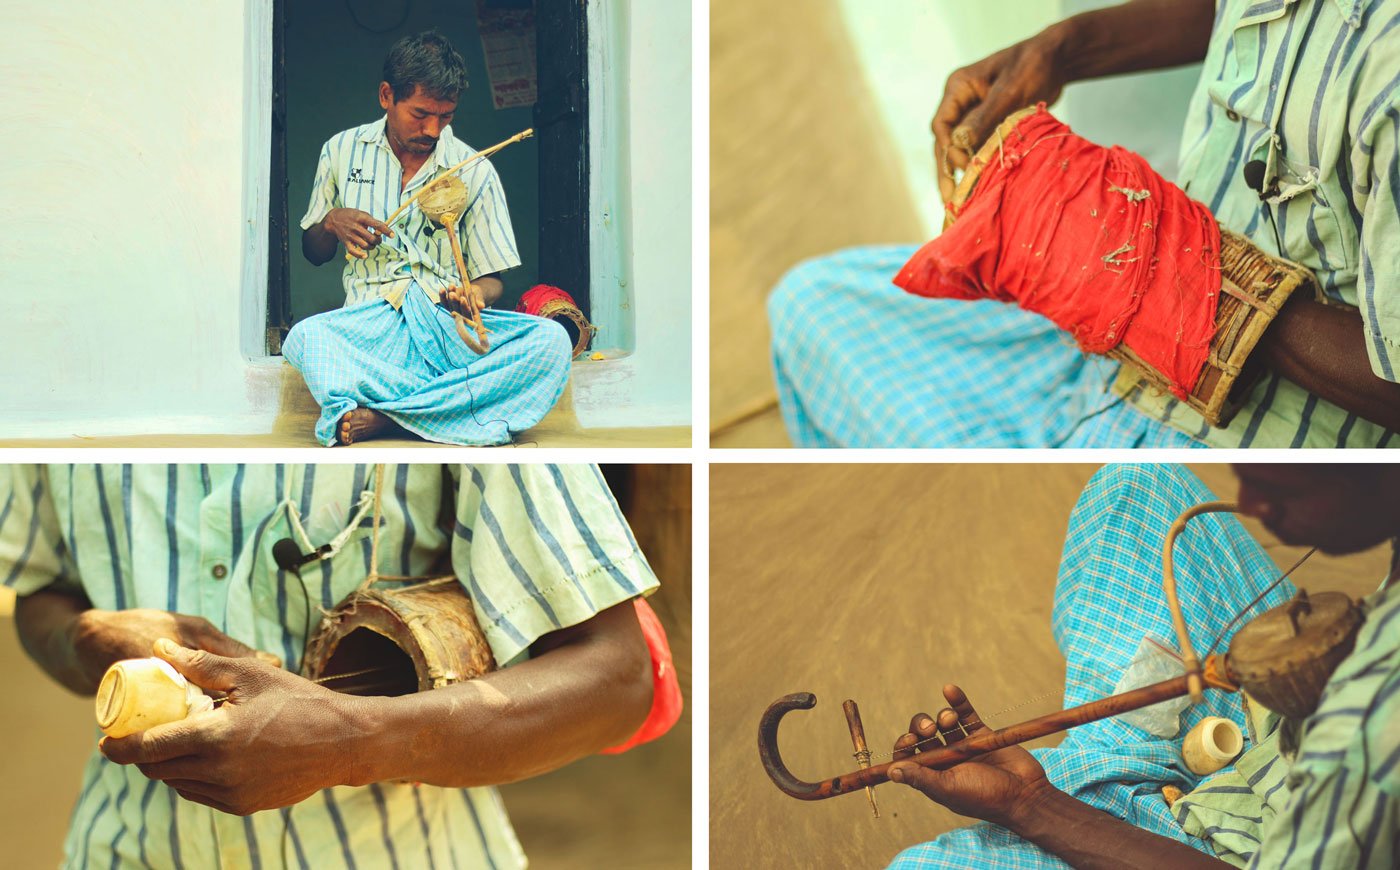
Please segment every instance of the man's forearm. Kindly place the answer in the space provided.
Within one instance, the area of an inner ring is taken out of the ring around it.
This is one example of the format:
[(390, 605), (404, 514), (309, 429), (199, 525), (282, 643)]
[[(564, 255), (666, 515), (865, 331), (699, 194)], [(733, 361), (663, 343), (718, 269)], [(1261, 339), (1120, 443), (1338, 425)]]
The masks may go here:
[(1113, 75), (1174, 67), (1200, 61), (1205, 57), (1214, 20), (1215, 8), (1213, 0), (1134, 0), (1120, 5), (1082, 13), (1051, 26), (1042, 34), (1048, 43), (1056, 46), (1056, 63), (1065, 75), (1065, 83)]
[(49, 590), (42, 590), (16, 600), (15, 623), (20, 642), (28, 655), (53, 679), (76, 693), (90, 695), (95, 693), (96, 687), (85, 671), (74, 644), (74, 629), (79, 616), (92, 606), (82, 595)]
[(503, 293), (503, 281), (495, 274), (479, 276), (471, 282), (480, 288), (484, 301), (487, 306), (495, 305)]
[(333, 258), (339, 246), (339, 239), (325, 227), (324, 221), (314, 224), (303, 232), (302, 241), (302, 250), (305, 258), (314, 265), (321, 265)]
[(1354, 310), (1321, 304), (1311, 299), (1296, 298), (1285, 306), (1262, 339), (1260, 349), (1272, 369), (1307, 390), (1363, 418), (1395, 431), (1400, 431), (1400, 384), (1384, 380), (1374, 375), (1365, 347), (1367, 338), (1361, 315)]
[(530, 660), (465, 683), (405, 697), (366, 699), (356, 714), (371, 736), (359, 750), (355, 778), (365, 781), (409, 780), (449, 787), (503, 784), (543, 773), (626, 740), (640, 726), (650, 708), (652, 689), (649, 657), (630, 601), (592, 618), (588, 630)]
[(1008, 825), (1014, 832), (1080, 870), (1115, 870), (1126, 867), (1172, 867), (1181, 870), (1216, 870), (1230, 865), (1175, 840), (1149, 832), (1113, 817), (1056, 789), (1051, 789), (1036, 799), (1031, 806), (1023, 808)]

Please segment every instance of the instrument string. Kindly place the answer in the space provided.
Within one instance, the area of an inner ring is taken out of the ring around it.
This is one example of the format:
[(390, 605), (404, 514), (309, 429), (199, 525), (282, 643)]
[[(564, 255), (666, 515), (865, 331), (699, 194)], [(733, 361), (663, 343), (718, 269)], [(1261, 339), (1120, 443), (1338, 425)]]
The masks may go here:
[[(1009, 713), (1027, 706), (1053, 698), (1061, 697), (1061, 691), (1056, 690), (1039, 694), (982, 718), (989, 728), (993, 727), (988, 720), (999, 718)], [(926, 746), (940, 746), (945, 745), (940, 735), (936, 734), (920, 740), (900, 751), (907, 751), (911, 749), (917, 752)], [(894, 751), (882, 753), (871, 753), (871, 760), (893, 759)]]
[[(340, 674), (336, 674), (310, 680), (309, 682), (321, 685), (335, 681), (372, 674), (390, 672), (390, 667), (377, 666)], [(224, 695), (213, 699), (215, 706), (230, 699), (229, 696)], [(363, 686), (358, 686), (355, 688), (371, 688), (381, 684), (370, 683)]]
[(1271, 583), (1240, 611), (1231, 620), (1214, 639), (1207, 649), (1207, 656), (1214, 652), (1221, 641), (1229, 634), (1231, 629), (1269, 594), (1283, 582), (1299, 567), (1318, 551), (1316, 546), (1305, 552), (1300, 558), (1279, 577)]

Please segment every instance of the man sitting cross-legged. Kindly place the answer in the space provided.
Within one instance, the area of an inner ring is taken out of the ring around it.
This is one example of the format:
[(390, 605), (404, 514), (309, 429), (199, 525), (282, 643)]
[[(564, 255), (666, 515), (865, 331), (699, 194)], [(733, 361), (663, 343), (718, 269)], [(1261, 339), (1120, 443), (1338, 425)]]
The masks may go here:
[(490, 309), (480, 312), (490, 347), (477, 353), (458, 336), (457, 319), (493, 304), (503, 291), (498, 274), (521, 263), (498, 173), (484, 158), (460, 170), (468, 205), (456, 227), (468, 274), (459, 278), (447, 230), (431, 221), (417, 205), (408, 207), (391, 227), (384, 220), (446, 170), (475, 153), (448, 127), (466, 79), (463, 60), (442, 35), (432, 31), (398, 40), (385, 60), (379, 98), (385, 118), (335, 135), (323, 146), (308, 211), (301, 222), (303, 255), (317, 266), (334, 258), (341, 243), (351, 257), (343, 276), (347, 297), (344, 308), (307, 318), (294, 326), (283, 344), (284, 357), (300, 372), (322, 411), (314, 434), (324, 445), (345, 444), (404, 430), (437, 442), (470, 445), (500, 445), (541, 420), (562, 394), (569, 372), (572, 344), (561, 325), (540, 317)]

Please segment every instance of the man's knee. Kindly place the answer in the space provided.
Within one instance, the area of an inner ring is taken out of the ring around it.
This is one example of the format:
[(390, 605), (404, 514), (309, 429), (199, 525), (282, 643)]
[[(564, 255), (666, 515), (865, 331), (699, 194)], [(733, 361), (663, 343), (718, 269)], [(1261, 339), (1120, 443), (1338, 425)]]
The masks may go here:
[(521, 344), (530, 348), (530, 352), (519, 361), (534, 370), (541, 379), (557, 381), (560, 387), (569, 376), (573, 352), (573, 344), (566, 329), (554, 319), (538, 318), (536, 322), (531, 324), (530, 341)]
[(1159, 553), (1164, 534), (1173, 520), (1185, 509), (1211, 497), (1209, 491), (1189, 469), (1177, 464), (1120, 463), (1108, 465), (1096, 472), (1086, 485), (1070, 515), (1060, 580), (1075, 574), (1084, 561), (1094, 558), (1102, 542), (1112, 539), (1137, 541), (1146, 553)]
[(546, 319), (543, 325), (543, 336), (542, 341), (547, 348), (548, 357), (555, 367), (567, 373), (573, 354), (573, 343), (568, 332), (562, 324), (552, 319)]
[(321, 332), (321, 328), (315, 317), (311, 317), (298, 322), (292, 326), (282, 343), (282, 353), (285, 359), (294, 365), (298, 365), (303, 358), (307, 348), (313, 344)]
[[(864, 304), (864, 294), (872, 292), (869, 277), (872, 273), (883, 275), (883, 250), (852, 248), (805, 260), (792, 268), (781, 278), (768, 297), (767, 308), (775, 354), (796, 353), (810, 341), (823, 341), (838, 331), (843, 315), (852, 305)], [(883, 292), (886, 281), (878, 280), (876, 293)]]
[(1159, 488), (1166, 478), (1168, 466), (1148, 463), (1116, 463), (1106, 465), (1095, 472), (1085, 486), (1084, 493), (1096, 500), (1103, 499), (1116, 500), (1136, 494), (1140, 496), (1144, 493), (1152, 492)]
[(816, 308), (832, 295), (831, 272), (828, 262), (832, 257), (820, 257), (802, 262), (788, 271), (779, 281), (770, 294), (767, 301), (767, 311), (775, 346), (779, 349), (790, 337), (805, 330), (814, 321), (806, 315)]
[(1203, 486), (1195, 475), (1183, 466), (1175, 464), (1135, 463), (1117, 463), (1104, 466), (1095, 473), (1086, 485), (1079, 505), (1095, 504), (1099, 505), (1132, 502), (1142, 503), (1150, 499), (1159, 499), (1195, 503), (1204, 493)]

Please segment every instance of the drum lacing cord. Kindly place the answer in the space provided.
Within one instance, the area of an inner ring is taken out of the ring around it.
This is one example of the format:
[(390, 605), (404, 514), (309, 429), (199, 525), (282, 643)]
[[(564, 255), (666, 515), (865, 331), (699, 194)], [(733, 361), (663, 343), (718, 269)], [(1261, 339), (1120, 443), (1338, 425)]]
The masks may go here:
[(404, 589), (424, 587), (457, 582), (457, 578), (453, 576), (423, 578), (410, 576), (381, 574), (379, 570), (380, 562), (379, 548), (382, 519), (382, 498), (384, 478), (384, 464), (376, 464), (374, 468), (375, 481), (372, 497), (367, 499), (362, 495), (361, 502), (365, 504), (352, 527), (356, 527), (369, 508), (373, 509), (370, 562), (366, 577), (355, 591), (356, 595), (366, 593), (375, 583), (383, 581), (409, 583), (399, 588)]

